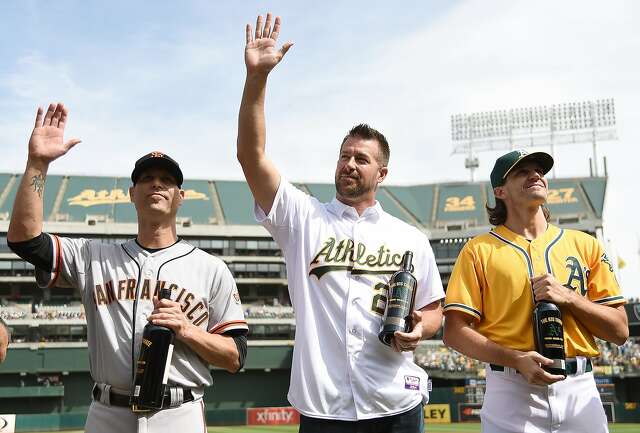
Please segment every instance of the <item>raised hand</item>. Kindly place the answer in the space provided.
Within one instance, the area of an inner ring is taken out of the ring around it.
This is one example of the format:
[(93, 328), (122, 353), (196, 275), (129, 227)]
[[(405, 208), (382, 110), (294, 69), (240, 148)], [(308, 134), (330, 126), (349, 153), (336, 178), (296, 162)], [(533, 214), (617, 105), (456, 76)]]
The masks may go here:
[(82, 141), (74, 138), (64, 143), (63, 138), (68, 112), (62, 103), (50, 104), (45, 114), (42, 108), (38, 107), (36, 116), (35, 125), (29, 141), (29, 160), (36, 161), (47, 164), (65, 154), (74, 146)]
[(272, 29), (272, 16), (269, 12), (263, 25), (263, 16), (257, 16), (255, 32), (253, 32), (251, 25), (247, 23), (246, 33), (245, 62), (248, 74), (254, 73), (267, 75), (282, 59), (293, 44), (289, 42), (286, 43), (278, 50), (276, 44), (282, 22), (280, 17), (275, 17), (275, 22)]

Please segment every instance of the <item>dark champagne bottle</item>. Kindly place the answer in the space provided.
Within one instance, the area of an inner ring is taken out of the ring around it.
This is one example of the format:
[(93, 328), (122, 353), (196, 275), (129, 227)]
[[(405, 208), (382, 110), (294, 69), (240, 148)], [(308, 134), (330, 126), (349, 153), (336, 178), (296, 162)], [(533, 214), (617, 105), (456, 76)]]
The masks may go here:
[(388, 299), (383, 320), (381, 329), (378, 336), (381, 342), (389, 346), (396, 331), (405, 332), (410, 332), (412, 329), (412, 324), (411, 315), (414, 308), (417, 283), (416, 279), (412, 273), (413, 269), (412, 262), (413, 255), (410, 250), (404, 253), (400, 270), (394, 273), (390, 279), (388, 287)]
[(565, 364), (564, 338), (562, 316), (560, 309), (554, 303), (542, 301), (537, 303), (533, 312), (533, 317), (536, 347), (536, 351), (545, 357), (553, 360), (553, 364), (548, 366), (542, 366), (546, 371), (552, 374), (562, 375), (566, 375)]
[[(144, 327), (139, 357), (137, 363), (131, 404), (142, 410), (148, 410), (161, 409), (165, 392), (172, 357), (174, 336), (174, 331), (164, 326), (159, 326), (150, 322)], [(171, 291), (167, 288), (161, 288), (158, 299), (170, 299)]]

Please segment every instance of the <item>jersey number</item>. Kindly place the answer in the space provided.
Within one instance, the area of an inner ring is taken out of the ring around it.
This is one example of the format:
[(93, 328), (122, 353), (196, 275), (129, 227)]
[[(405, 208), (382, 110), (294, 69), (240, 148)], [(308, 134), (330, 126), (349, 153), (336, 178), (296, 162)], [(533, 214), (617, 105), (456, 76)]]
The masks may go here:
[(373, 313), (382, 316), (384, 316), (386, 308), (388, 296), (388, 285), (381, 283), (377, 283), (373, 289), (375, 294), (372, 301), (371, 310)]

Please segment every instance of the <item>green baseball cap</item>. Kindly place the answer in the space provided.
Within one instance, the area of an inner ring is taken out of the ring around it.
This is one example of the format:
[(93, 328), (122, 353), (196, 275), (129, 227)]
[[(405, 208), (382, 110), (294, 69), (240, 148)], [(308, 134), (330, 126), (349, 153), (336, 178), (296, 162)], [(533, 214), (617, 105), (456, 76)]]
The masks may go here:
[(501, 156), (496, 161), (490, 176), (492, 188), (495, 188), (503, 185), (506, 177), (515, 166), (525, 161), (534, 161), (540, 164), (543, 169), (545, 175), (553, 167), (554, 161), (550, 154), (543, 152), (534, 152), (530, 153), (522, 149), (518, 149)]

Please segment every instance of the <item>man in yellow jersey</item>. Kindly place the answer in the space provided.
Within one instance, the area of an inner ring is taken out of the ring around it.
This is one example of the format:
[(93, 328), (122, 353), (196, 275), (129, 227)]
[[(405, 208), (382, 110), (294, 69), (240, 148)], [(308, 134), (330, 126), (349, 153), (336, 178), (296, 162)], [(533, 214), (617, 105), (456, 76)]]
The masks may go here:
[[(549, 185), (544, 176), (553, 166), (553, 157), (543, 152), (528, 153), (517, 149), (497, 159), (491, 174), (491, 182), (496, 200), (495, 208), (487, 207), (490, 221), (496, 228), (469, 241), (459, 255), (448, 285), (444, 310), (445, 314), (444, 340), (447, 345), (466, 355), (487, 363), (486, 390), (481, 416), (483, 432), (608, 432), (606, 418), (593, 377), (591, 359), (599, 354), (594, 337), (621, 345), (628, 339), (628, 324), (623, 305), (626, 301), (621, 294), (610, 263), (600, 243), (590, 235), (577, 231), (559, 228), (548, 223), (549, 213), (545, 206)], [(544, 300), (555, 303), (561, 309), (565, 334), (566, 376), (549, 374), (540, 365), (551, 365), (553, 361), (535, 352), (532, 312), (536, 302)]]

